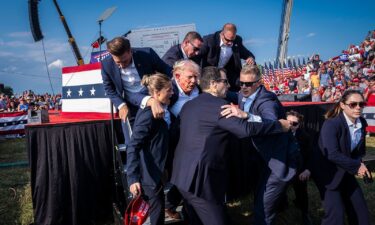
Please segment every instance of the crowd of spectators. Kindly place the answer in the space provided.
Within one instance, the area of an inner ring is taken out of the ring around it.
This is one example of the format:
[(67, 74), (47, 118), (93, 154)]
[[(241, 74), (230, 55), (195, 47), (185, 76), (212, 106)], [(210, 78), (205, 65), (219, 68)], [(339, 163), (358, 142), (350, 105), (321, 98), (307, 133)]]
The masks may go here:
[[(332, 58), (325, 62), (321, 61), (319, 54), (314, 54), (304, 66), (295, 69), (295, 72), (289, 72), (287, 76), (283, 75), (276, 76), (276, 79), (266, 78), (266, 85), (268, 89), (279, 95), (284, 94), (311, 94), (312, 101), (317, 102), (335, 102), (339, 100), (343, 92), (348, 89), (360, 90), (366, 96), (370, 97), (375, 90), (375, 32), (373, 29), (359, 45), (351, 45), (338, 56)], [(272, 73), (273, 76), (278, 74)], [(270, 76), (268, 73), (265, 77)]]
[(54, 109), (58, 110), (61, 109), (61, 94), (53, 95), (47, 93), (43, 94), (36, 94), (31, 91), (24, 91), (23, 93), (18, 95), (8, 96), (4, 94), (0, 94), (0, 112), (15, 112), (26, 111), (30, 109), (36, 110), (43, 109), (49, 110)]

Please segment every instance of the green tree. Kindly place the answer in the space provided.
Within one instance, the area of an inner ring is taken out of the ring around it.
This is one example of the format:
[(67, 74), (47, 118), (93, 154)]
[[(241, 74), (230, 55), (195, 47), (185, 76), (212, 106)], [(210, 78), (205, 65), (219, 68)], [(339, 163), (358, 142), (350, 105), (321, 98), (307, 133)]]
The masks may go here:
[(11, 87), (7, 86), (4, 87), (4, 88), (0, 90), (0, 93), (2, 93), (8, 96), (12, 96), (13, 94), (13, 89)]

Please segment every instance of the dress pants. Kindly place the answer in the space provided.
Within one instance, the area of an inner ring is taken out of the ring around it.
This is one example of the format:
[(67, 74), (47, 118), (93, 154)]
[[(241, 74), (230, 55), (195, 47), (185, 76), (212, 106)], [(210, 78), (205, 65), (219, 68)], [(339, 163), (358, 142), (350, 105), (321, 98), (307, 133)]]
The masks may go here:
[(220, 204), (211, 202), (204, 199), (200, 198), (189, 192), (184, 192), (186, 191), (179, 190), (184, 199), (184, 206), (187, 212), (190, 225), (228, 225), (229, 223), (228, 217), (226, 212), (224, 203)]
[(346, 210), (348, 218), (348, 225), (370, 225), (369, 212), (367, 205), (364, 198), (363, 193), (356, 180), (354, 176), (346, 173), (343, 178), (338, 188), (331, 190), (323, 189), (320, 196), (324, 196), (323, 201), (323, 206), (325, 211), (325, 215), (322, 221), (322, 225), (344, 225), (344, 214)]
[(159, 184), (156, 188), (149, 186), (142, 186), (145, 198), (148, 202), (150, 204), (150, 208), (149, 219), (151, 225), (164, 225), (165, 216), (165, 212), (164, 207), (165, 209), (164, 200), (164, 195), (163, 186)]
[(274, 223), (274, 219), (278, 210), (279, 204), (282, 198), (287, 186), (287, 182), (280, 180), (269, 168), (262, 160), (260, 166), (260, 175), (255, 194), (254, 203), (254, 224), (259, 225), (271, 225)]

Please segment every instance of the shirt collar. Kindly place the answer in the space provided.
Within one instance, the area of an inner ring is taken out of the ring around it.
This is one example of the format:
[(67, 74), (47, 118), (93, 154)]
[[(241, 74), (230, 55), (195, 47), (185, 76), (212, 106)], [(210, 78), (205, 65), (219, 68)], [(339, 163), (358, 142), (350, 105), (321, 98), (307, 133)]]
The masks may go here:
[(183, 57), (184, 59), (188, 59), (188, 58), (182, 47), (182, 43), (180, 46), (181, 52), (182, 50)]
[(357, 120), (356, 118), (355, 124), (351, 121), (345, 113), (346, 112), (343, 112), (345, 119), (349, 127), (352, 127), (356, 129), (362, 128), (362, 125), (358, 117)]
[(164, 112), (164, 116), (163, 118), (166, 123), (167, 123), (168, 127), (168, 129), (171, 123), (170, 112), (168, 110), (168, 106), (166, 105), (161, 106), (163, 107), (165, 114)]
[(232, 44), (228, 45), (225, 45), (224, 42), (223, 43), (221, 36), (220, 39), (220, 47), (226, 47), (231, 48), (233, 45), (233, 41)]
[(260, 89), (260, 87), (258, 87), (256, 91), (248, 97), (243, 97), (243, 100), (241, 100), (245, 102), (248, 101), (253, 101), (258, 93)]
[(135, 68), (135, 65), (133, 57), (132, 60), (130, 64), (126, 67), (125, 68), (121, 68), (122, 70), (126, 70), (130, 69)]

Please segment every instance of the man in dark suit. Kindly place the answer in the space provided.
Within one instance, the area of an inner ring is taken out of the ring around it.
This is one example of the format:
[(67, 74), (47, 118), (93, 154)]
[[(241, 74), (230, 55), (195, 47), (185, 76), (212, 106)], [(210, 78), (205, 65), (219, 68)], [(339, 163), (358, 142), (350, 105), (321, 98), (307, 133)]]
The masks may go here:
[[(152, 48), (131, 48), (129, 40), (123, 37), (116, 37), (107, 43), (107, 49), (112, 56), (102, 60), (102, 73), (103, 83), (106, 93), (119, 111), (119, 116), (124, 122), (129, 113), (129, 119), (132, 124), (138, 108), (141, 105), (151, 106), (154, 117), (162, 118), (164, 114), (164, 111), (160, 103), (149, 97), (146, 97), (140, 93), (142, 87), (140, 82), (144, 74), (151, 74), (158, 72), (165, 74), (171, 77), (171, 72), (172, 68), (163, 62)], [(127, 142), (129, 137), (125, 136)]]
[[(313, 147), (312, 139), (309, 134), (305, 131), (304, 126), (304, 116), (293, 110), (286, 112), (287, 120), (292, 123), (291, 131), (299, 144), (301, 156), (301, 161), (298, 167), (297, 174), (293, 179), (291, 183), (293, 187), (295, 194), (295, 203), (296, 207), (300, 209), (302, 214), (302, 225), (312, 225), (311, 220), (308, 211), (308, 196), (307, 181), (309, 180), (311, 173), (310, 168), (311, 170), (312, 145)], [(287, 204), (287, 196), (285, 200)]]
[(202, 68), (209, 66), (215, 66), (219, 68), (225, 68), (227, 72), (229, 83), (231, 85), (230, 90), (239, 90), (235, 84), (239, 76), (242, 67), (241, 63), (241, 59), (245, 60), (247, 64), (255, 64), (255, 56), (248, 50), (243, 46), (242, 39), (237, 33), (237, 29), (235, 25), (230, 23), (228, 23), (223, 26), (222, 31), (218, 31), (213, 34), (208, 35), (204, 37), (204, 43), (202, 47), (200, 52), (200, 56), (202, 59)]
[[(277, 211), (278, 205), (288, 181), (292, 179), (296, 173), (297, 159), (299, 153), (297, 144), (291, 133), (284, 133), (252, 138), (252, 145), (250, 150), (254, 154), (255, 160), (253, 161), (258, 162), (256, 173), (260, 175), (256, 187), (254, 204), (255, 218), (255, 225), (272, 224)], [(260, 122), (267, 121), (276, 121), (285, 117), (285, 113), (281, 104), (274, 93), (267, 91), (261, 83), (261, 73), (256, 65), (246, 65), (241, 71), (239, 84), (241, 88), (239, 96), (239, 109), (232, 105), (223, 106), (224, 110), (221, 114), (228, 117), (233, 116), (237, 116), (241, 118), (249, 118), (250, 121)]]
[(225, 225), (229, 224), (227, 220), (224, 204), (224, 199), (226, 187), (226, 168), (224, 155), (230, 132), (238, 137), (243, 137), (268, 134), (273, 133), (279, 133), (290, 128), (290, 124), (286, 120), (274, 121), (267, 123), (254, 123), (234, 117), (227, 119), (220, 116), (221, 106), (227, 103), (224, 99), (229, 86), (225, 72), (215, 67), (207, 67), (203, 69), (200, 83), (203, 93), (194, 99), (186, 103), (183, 107), (180, 113), (180, 118), (181, 122), (180, 129), (181, 134), (176, 150), (173, 165), (173, 169), (171, 182), (176, 185), (185, 200), (185, 205), (189, 215), (190, 223), (196, 225), (200, 224)]
[[(199, 65), (192, 61), (193, 60), (186, 59), (180, 60), (175, 63), (173, 69), (173, 79), (172, 81), (173, 93), (169, 107), (169, 110), (171, 113), (170, 140), (168, 155), (166, 165), (166, 170), (170, 176), (172, 169), (172, 165), (174, 156), (174, 152), (178, 142), (180, 135), (180, 129), (179, 116), (181, 109), (185, 103), (197, 97), (201, 92), (198, 86), (198, 81), (200, 77), (201, 71)], [(181, 217), (174, 209), (181, 203), (182, 197), (176, 189), (176, 187), (169, 184), (169, 192), (167, 193), (166, 210), (168, 216), (177, 219)]]
[(198, 55), (198, 54), (203, 43), (203, 40), (201, 36), (198, 32), (192, 31), (188, 32), (184, 38), (182, 43), (173, 46), (166, 52), (162, 58), (163, 61), (168, 64), (168, 65), (173, 66), (175, 62), (184, 59), (190, 59), (194, 61), (195, 63), (200, 64), (200, 59)]

